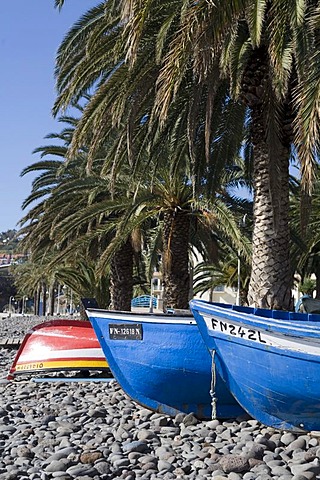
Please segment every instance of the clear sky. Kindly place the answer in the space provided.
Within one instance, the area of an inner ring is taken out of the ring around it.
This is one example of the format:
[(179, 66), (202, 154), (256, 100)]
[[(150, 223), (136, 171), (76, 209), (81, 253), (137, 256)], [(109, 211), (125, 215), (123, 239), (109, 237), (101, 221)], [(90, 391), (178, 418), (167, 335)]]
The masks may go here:
[(60, 12), (54, 8), (54, 0), (10, 0), (1, 2), (0, 29), (0, 155), (1, 177), (0, 200), (0, 232), (15, 228), (24, 214), (21, 208), (21, 204), (31, 191), (32, 174), (20, 177), (22, 169), (40, 159), (39, 155), (31, 154), (36, 147), (48, 144), (49, 140), (44, 140), (45, 134), (62, 131), (63, 126), (53, 119), (51, 111), (55, 98), (54, 64), (57, 49), (65, 34), (76, 20), (91, 7), (98, 4), (99, 0), (66, 0), (65, 5)]

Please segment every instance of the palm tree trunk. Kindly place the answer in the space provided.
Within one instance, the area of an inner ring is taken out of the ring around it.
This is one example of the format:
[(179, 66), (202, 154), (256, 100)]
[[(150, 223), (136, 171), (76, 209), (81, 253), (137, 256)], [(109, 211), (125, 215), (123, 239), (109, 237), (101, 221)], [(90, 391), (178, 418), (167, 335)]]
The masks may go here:
[(46, 316), (47, 312), (47, 286), (45, 282), (43, 282), (42, 286), (43, 298), (42, 315), (45, 316)]
[(41, 292), (41, 285), (38, 285), (37, 291), (35, 292), (34, 301), (34, 314), (38, 316), (40, 314), (40, 310)]
[[(288, 216), (289, 208), (289, 196), (288, 187), (289, 183), (288, 172), (288, 152), (284, 151), (282, 158), (279, 158), (280, 187), (275, 198), (271, 195), (270, 186), (269, 155), (261, 145), (257, 144), (254, 153), (254, 225), (252, 243), (252, 270), (249, 287), (248, 298), (249, 304), (263, 308), (292, 309), (292, 296), (291, 292), (292, 278), (289, 259), (289, 245), (290, 245)], [(275, 222), (275, 214), (278, 218)]]
[(186, 213), (176, 210), (171, 212), (165, 213), (164, 217), (163, 250), (163, 274), (164, 302), (165, 308), (188, 309), (190, 285), (189, 262), (188, 248), (189, 244), (189, 238), (190, 218)]
[(54, 284), (50, 286), (49, 299), (50, 297), (49, 314), (51, 316), (55, 315), (54, 314), (54, 306), (55, 302), (54, 291)]
[(113, 256), (110, 268), (110, 286), (111, 308), (116, 310), (131, 311), (131, 302), (133, 294), (133, 248), (130, 239), (128, 239)]
[[(291, 130), (289, 120), (288, 131), (282, 131), (283, 138), (276, 137), (273, 141), (273, 145), (269, 146), (267, 141), (268, 121), (268, 114), (265, 101), (269, 83), (270, 68), (267, 49), (263, 46), (254, 50), (243, 78), (243, 99), (251, 111), (251, 135), (253, 147), (254, 167), (254, 222), (252, 244), (252, 268), (248, 294), (248, 303), (257, 307), (280, 309), (289, 309), (293, 307), (291, 289), (293, 278), (290, 266), (289, 255), (290, 251), (289, 222), (289, 150)], [(287, 113), (284, 107), (284, 115), (289, 115), (289, 108)]]

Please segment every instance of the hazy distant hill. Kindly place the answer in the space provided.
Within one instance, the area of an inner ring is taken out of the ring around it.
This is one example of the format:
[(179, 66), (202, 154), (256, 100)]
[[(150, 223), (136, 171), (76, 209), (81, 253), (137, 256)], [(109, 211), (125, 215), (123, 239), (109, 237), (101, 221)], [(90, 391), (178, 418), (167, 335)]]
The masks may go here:
[(7, 230), (9, 231), (1, 232), (0, 235), (0, 254), (12, 253), (16, 251), (19, 241), (17, 237), (16, 238), (17, 231), (15, 230)]

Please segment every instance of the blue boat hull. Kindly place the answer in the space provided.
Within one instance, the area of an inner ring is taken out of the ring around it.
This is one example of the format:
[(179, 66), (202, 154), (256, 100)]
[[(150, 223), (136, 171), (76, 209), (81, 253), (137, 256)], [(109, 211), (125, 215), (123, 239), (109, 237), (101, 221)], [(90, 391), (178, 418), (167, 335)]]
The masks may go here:
[(303, 431), (320, 430), (320, 315), (297, 314), (268, 310), (244, 308), (229, 305), (215, 304), (194, 299), (190, 305), (202, 336), (210, 352), (215, 352), (216, 367), (237, 400), (250, 415), (266, 425), (285, 430)]
[[(211, 382), (211, 357), (202, 339), (196, 323), (191, 315), (179, 317), (163, 315), (157, 315), (106, 311), (88, 308), (87, 313), (114, 376), (124, 391), (136, 402), (152, 410), (174, 416), (179, 412), (189, 413), (193, 412), (200, 419), (211, 419), (212, 413), (210, 390)], [(217, 416), (221, 418), (232, 418), (244, 413), (242, 409), (229, 392), (220, 377), (216, 383), (220, 396), (220, 401), (217, 407)]]

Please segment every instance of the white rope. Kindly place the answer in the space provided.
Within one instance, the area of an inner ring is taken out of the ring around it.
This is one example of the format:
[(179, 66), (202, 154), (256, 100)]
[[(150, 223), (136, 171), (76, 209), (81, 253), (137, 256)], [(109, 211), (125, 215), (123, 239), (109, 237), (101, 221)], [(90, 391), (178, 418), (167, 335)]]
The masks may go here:
[(211, 417), (212, 419), (216, 419), (216, 406), (217, 398), (215, 394), (216, 380), (216, 374), (214, 356), (215, 358), (215, 350), (212, 350), (211, 354), (212, 356), (211, 375), (211, 390), (210, 388), (211, 404), (212, 408)]

